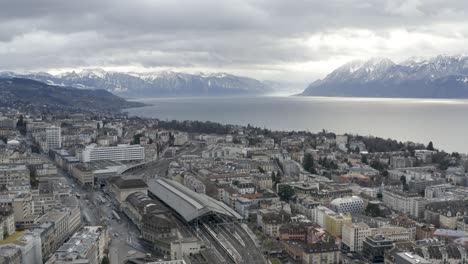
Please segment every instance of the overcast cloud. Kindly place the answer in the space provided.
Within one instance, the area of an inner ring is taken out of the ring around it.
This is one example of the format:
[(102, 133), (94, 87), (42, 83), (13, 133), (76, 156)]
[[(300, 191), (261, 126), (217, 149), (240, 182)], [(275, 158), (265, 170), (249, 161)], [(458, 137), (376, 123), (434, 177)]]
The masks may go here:
[(73, 1), (61, 0), (0, 0), (0, 70), (26, 71), (37, 70), (56, 72), (66, 70), (93, 67), (123, 71), (148, 71), (164, 69), (193, 72), (202, 71), (222, 71), (263, 79), (307, 83), (324, 75), (347, 61), (375, 57), (387, 57), (396, 61), (412, 56), (431, 56), (439, 54), (456, 54), (465, 53), (468, 46), (468, 1), (452, 0), (291, 0), (189, 0), (87, 0)]

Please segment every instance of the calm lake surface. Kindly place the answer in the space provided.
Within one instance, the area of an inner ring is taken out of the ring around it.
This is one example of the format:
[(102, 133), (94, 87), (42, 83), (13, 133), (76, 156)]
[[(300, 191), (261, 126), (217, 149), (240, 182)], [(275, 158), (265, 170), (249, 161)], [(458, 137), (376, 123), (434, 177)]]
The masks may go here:
[(277, 130), (308, 130), (312, 132), (317, 132), (323, 129), (337, 133), (355, 133), (363, 135), (371, 135), (403, 141), (409, 140), (426, 144), (430, 141), (434, 142), (434, 147), (450, 151), (468, 153), (468, 100), (408, 99), (345, 98), (311, 97), (233, 97), (229, 98), (159, 98), (141, 99), (135, 100), (153, 105), (141, 108), (128, 109), (129, 114), (145, 117), (153, 117), (165, 120), (190, 120), (213, 121), (226, 124), (252, 125)]

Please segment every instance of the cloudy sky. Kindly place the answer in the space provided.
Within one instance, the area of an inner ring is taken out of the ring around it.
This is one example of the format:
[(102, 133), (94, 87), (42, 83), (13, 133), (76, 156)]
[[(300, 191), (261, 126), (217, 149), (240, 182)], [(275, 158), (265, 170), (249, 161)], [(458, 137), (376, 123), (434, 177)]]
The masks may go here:
[(28, 71), (39, 70), (52, 72), (93, 67), (122, 71), (149, 71), (165, 69), (192, 72), (204, 71), (211, 72), (221, 71), (244, 75), (264, 80), (275, 80), (304, 84), (322, 77), (335, 68), (350, 60), (374, 57), (387, 57), (397, 61), (412, 56), (430, 56), (440, 54), (459, 54), (468, 52), (468, 1), (450, 0), (253, 0), (87, 0), (72, 1), (62, 0), (0, 0), (0, 70)]

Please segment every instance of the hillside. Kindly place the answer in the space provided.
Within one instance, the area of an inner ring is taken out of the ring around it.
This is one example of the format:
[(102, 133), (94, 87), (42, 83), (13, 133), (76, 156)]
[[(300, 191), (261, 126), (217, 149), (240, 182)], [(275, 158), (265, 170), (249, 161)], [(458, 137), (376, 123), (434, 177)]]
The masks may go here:
[(0, 106), (19, 108), (47, 108), (51, 110), (81, 111), (90, 112), (115, 112), (127, 108), (144, 106), (144, 104), (135, 102), (129, 102), (105, 90), (85, 90), (74, 88), (49, 85), (33, 80), (17, 78), (4, 78), (0, 80)]
[(468, 57), (464, 56), (438, 56), (430, 59), (417, 61), (413, 60), (408, 60), (402, 63), (397, 64), (388, 59), (374, 59), (367, 61), (354, 61), (336, 69), (322, 80), (315, 81), (307, 87), (301, 95), (308, 96), (332, 96), (355, 97), (385, 97), (408, 98), (468, 98)]

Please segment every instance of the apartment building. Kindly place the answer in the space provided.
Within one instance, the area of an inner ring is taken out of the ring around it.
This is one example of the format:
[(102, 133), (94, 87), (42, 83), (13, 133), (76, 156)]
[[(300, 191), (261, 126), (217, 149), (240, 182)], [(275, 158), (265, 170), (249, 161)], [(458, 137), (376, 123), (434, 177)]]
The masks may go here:
[(47, 150), (59, 149), (62, 147), (61, 128), (57, 126), (50, 126), (45, 129), (46, 140)]

